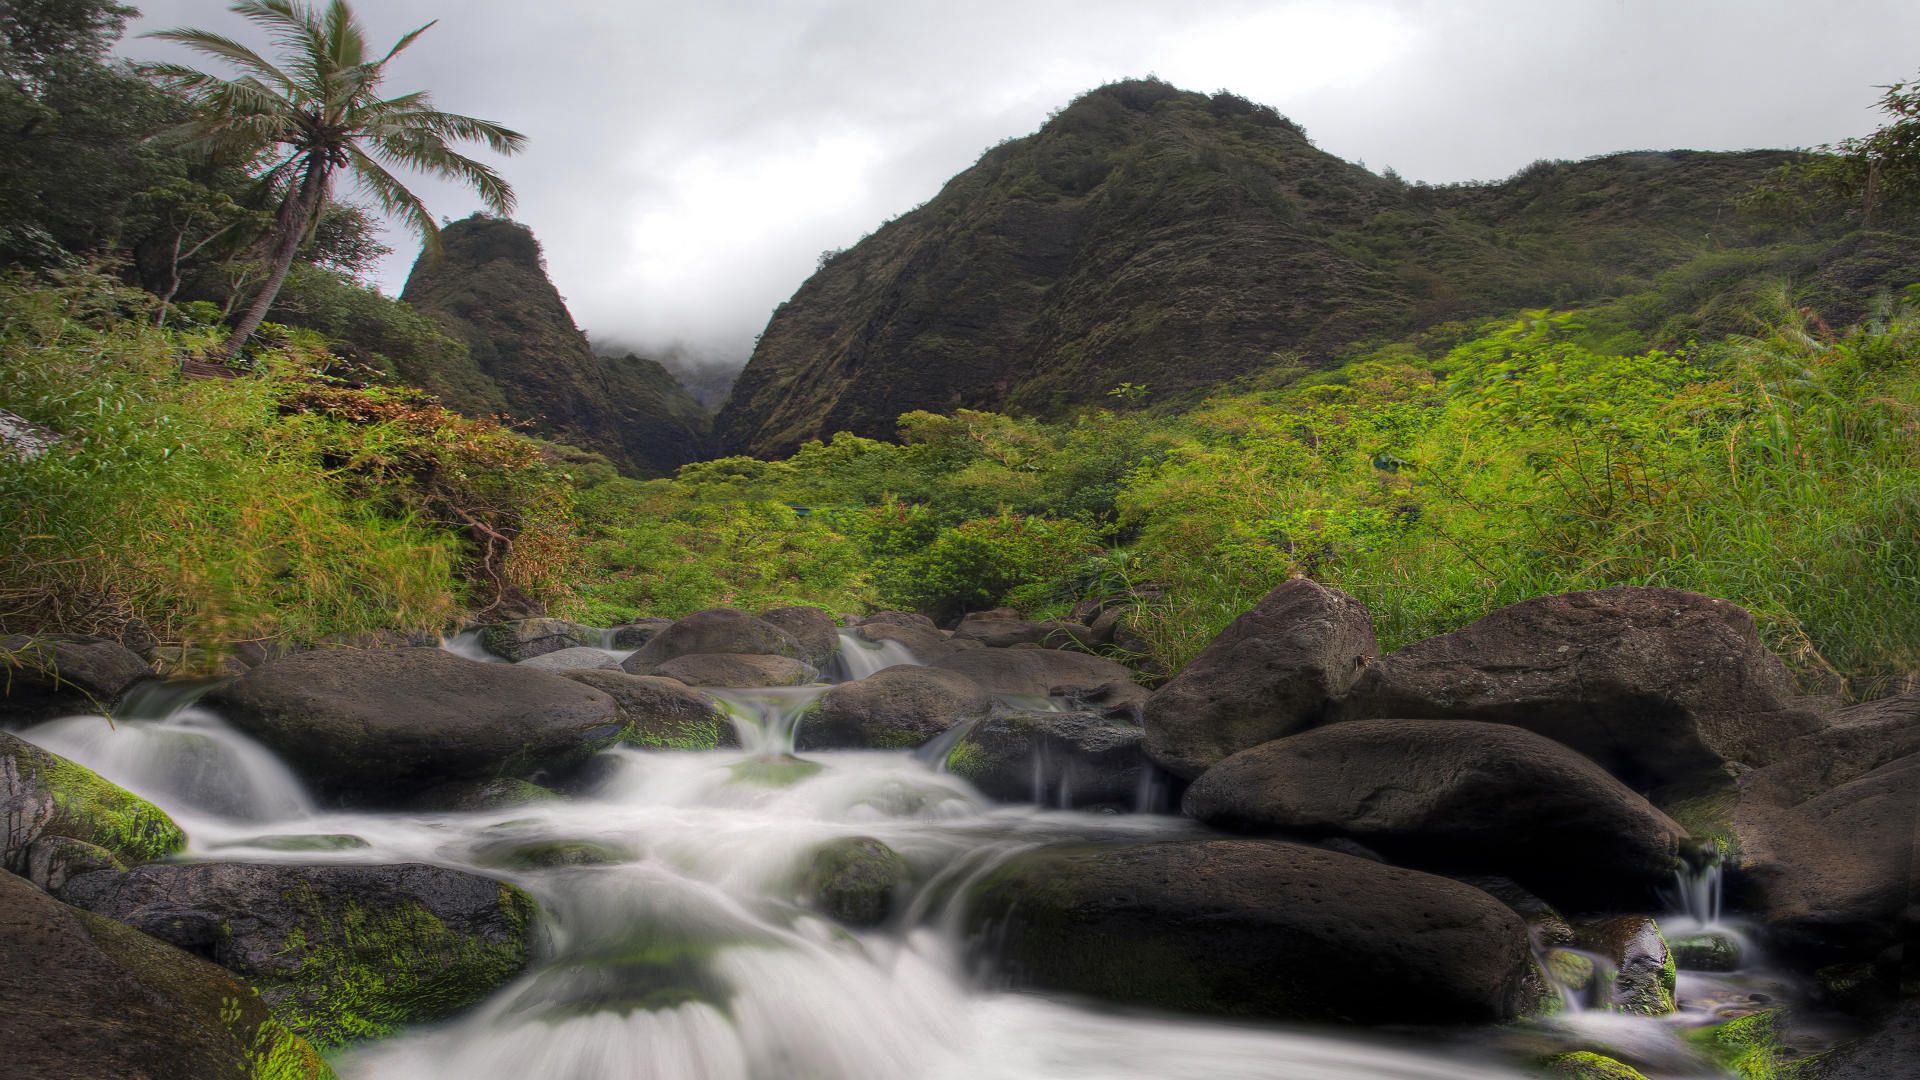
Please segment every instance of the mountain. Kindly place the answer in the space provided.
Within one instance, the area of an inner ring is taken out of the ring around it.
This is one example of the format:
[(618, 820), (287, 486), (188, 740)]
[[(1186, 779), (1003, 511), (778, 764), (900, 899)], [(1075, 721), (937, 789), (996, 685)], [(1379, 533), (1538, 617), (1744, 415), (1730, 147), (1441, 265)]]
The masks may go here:
[[(597, 357), (546, 273), (538, 242), (528, 228), (515, 222), (476, 215), (444, 228), (440, 256), (423, 255), (413, 268), (401, 298), (438, 321), (468, 346), (471, 366), (486, 382), (477, 393), (490, 405), (494, 392), (508, 415), (529, 421), (535, 434), (604, 454), (625, 472), (650, 476), (667, 474), (680, 465), (709, 456), (711, 416), (659, 363), (637, 356)], [(470, 407), (457, 397), (447, 403), (458, 410)]]
[[(1775, 240), (1741, 224), (1731, 202), (1793, 156), (1778, 151), (1625, 153), (1576, 163), (1537, 163), (1504, 183), (1431, 187), (1377, 175), (1316, 149), (1297, 124), (1232, 94), (1200, 95), (1147, 79), (1108, 85), (1076, 100), (1033, 135), (1001, 144), (946, 184), (939, 195), (826, 262), (773, 316), (715, 425), (723, 452), (777, 456), (838, 429), (887, 438), (903, 410), (969, 407), (1054, 416), (1126, 382), (1146, 385), (1149, 404), (1184, 404), (1225, 383), (1278, 362), (1324, 367), (1354, 343), (1394, 339), (1440, 322), (1626, 295), (1647, 288), (1664, 272), (1705, 254)], [(1471, 137), (1473, 118), (1462, 117), (1461, 138)]]

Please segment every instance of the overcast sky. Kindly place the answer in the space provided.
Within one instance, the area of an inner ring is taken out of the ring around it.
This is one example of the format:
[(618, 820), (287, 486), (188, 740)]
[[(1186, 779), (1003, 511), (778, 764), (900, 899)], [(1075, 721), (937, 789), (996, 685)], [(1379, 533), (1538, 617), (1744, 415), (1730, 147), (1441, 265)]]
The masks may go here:
[[(596, 337), (742, 362), (770, 314), (812, 271), (821, 250), (849, 246), (884, 220), (922, 203), (996, 141), (1029, 133), (1077, 93), (1112, 79), (1153, 73), (1187, 90), (1230, 89), (1294, 118), (1324, 151), (1430, 183), (1505, 177), (1537, 158), (1579, 158), (1622, 149), (1802, 147), (1873, 129), (1876, 87), (1920, 70), (1920, 3), (1886, 1), (1768, 2), (1764, 0), (1088, 0), (759, 0), (361, 0), (355, 7), (381, 44), (432, 18), (441, 21), (394, 65), (392, 90), (431, 89), (439, 107), (500, 121), (531, 136), (528, 151), (501, 164), (578, 323)], [(184, 24), (250, 36), (223, 0), (133, 0), (144, 12), (132, 32)], [(479, 207), (469, 192), (424, 179), (415, 187), (438, 215), (460, 217)], [(379, 283), (397, 293), (418, 246), (397, 231)], [(171, 56), (170, 47), (129, 36), (121, 51), (136, 57)]]

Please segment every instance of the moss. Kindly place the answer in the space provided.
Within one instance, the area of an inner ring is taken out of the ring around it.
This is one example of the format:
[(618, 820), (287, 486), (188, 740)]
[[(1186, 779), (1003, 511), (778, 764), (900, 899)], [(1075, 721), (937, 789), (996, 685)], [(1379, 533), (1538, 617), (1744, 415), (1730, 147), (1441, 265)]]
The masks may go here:
[(1646, 1080), (1645, 1076), (1637, 1070), (1615, 1059), (1587, 1051), (1559, 1054), (1543, 1062), (1543, 1071), (1546, 1076), (1573, 1080)]
[(1780, 1041), (1781, 1014), (1777, 1009), (1741, 1017), (1718, 1025), (1688, 1032), (1687, 1037), (1703, 1053), (1741, 1080), (1810, 1080), (1818, 1074), (1820, 1055), (1797, 1058)]
[(1713, 972), (1726, 972), (1738, 969), (1741, 951), (1735, 941), (1726, 935), (1715, 933), (1701, 933), (1670, 940), (1669, 946), (1672, 963), (1679, 968), (1692, 971)]
[(976, 744), (962, 739), (948, 754), (945, 763), (948, 772), (971, 782), (991, 772), (994, 762), (990, 755)]
[(450, 929), (426, 907), (412, 900), (379, 912), (352, 902), (332, 906), (304, 887), (288, 897), (303, 913), (299, 925), (314, 928), (312, 934), (298, 928), (289, 935), (280, 953), (298, 958), (291, 972), (280, 978), (260, 977), (255, 980), (279, 1020), (323, 1049), (353, 1040), (384, 1037), (401, 1025), (444, 1017), (480, 998), (518, 972), (526, 961), (526, 930), (535, 909), (531, 898), (512, 885), (500, 885), (500, 903), (509, 931), (499, 942), (488, 942)]
[(475, 852), (475, 861), (482, 866), (521, 870), (542, 869), (572, 866), (606, 865), (629, 861), (633, 858), (632, 853), (614, 846), (589, 841), (555, 839), (522, 842), (516, 841), (497, 842), (485, 845)]
[(774, 757), (758, 757), (731, 765), (730, 772), (736, 782), (768, 787), (783, 787), (795, 784), (821, 771), (823, 765), (789, 755)]
[(85, 767), (11, 737), (0, 741), (0, 748), (10, 749), (11, 765), (24, 782), (41, 787), (51, 799), (55, 811), (40, 833), (68, 836), (104, 848), (129, 864), (161, 859), (182, 849), (187, 841), (184, 832), (158, 807), (111, 783)]
[(1594, 961), (1588, 956), (1567, 949), (1553, 949), (1546, 954), (1545, 965), (1548, 973), (1554, 982), (1561, 986), (1577, 991), (1584, 991), (1592, 982), (1596, 972)]
[(648, 717), (648, 722), (631, 727), (623, 741), (647, 749), (681, 751), (701, 751), (718, 749), (723, 743), (723, 725), (727, 722), (717, 714), (710, 713), (700, 717)]
[(881, 841), (868, 837), (844, 837), (817, 848), (800, 886), (817, 909), (840, 922), (856, 926), (871, 926), (883, 923), (892, 912), (895, 895), (907, 884), (912, 871), (904, 858)]
[(365, 848), (370, 845), (362, 838), (348, 834), (294, 834), (289, 835), (261, 837), (244, 841), (237, 845), (278, 851), (333, 851)]

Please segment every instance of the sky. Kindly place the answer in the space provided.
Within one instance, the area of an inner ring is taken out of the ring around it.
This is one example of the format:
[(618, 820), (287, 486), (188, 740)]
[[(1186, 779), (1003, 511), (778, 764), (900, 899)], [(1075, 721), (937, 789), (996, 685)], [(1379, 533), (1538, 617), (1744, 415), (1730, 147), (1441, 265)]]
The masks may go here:
[[(1920, 73), (1920, 4), (1890, 0), (1181, 0), (975, 0), (965, 3), (907, 0), (361, 0), (353, 6), (382, 45), (429, 20), (440, 21), (391, 67), (392, 91), (430, 90), (438, 107), (502, 122), (530, 136), (524, 153), (497, 163), (519, 194), (517, 218), (533, 228), (576, 321), (597, 341), (739, 366), (771, 314), (813, 271), (820, 252), (850, 246), (885, 221), (924, 202), (995, 143), (1032, 132), (1078, 93), (1112, 80), (1153, 74), (1187, 90), (1232, 90), (1300, 122), (1321, 150), (1429, 183), (1504, 178), (1538, 158), (1576, 159), (1625, 149), (1806, 147), (1873, 130), (1878, 87)], [(181, 58), (176, 46), (136, 37), (144, 31), (185, 24), (259, 41), (222, 0), (133, 0), (141, 10), (119, 52), (138, 59)], [(454, 185), (425, 178), (412, 185), (437, 215), (456, 219), (479, 208), (478, 198)], [(419, 244), (397, 228), (376, 282), (392, 294), (402, 286)]]

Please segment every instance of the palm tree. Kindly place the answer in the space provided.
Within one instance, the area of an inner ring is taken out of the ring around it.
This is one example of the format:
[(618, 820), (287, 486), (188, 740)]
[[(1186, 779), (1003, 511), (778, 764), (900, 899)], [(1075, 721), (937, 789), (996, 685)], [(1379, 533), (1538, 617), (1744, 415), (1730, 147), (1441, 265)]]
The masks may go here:
[(415, 232), (429, 251), (438, 251), (438, 228), (422, 201), (389, 171), (389, 165), (470, 183), (490, 210), (506, 216), (515, 204), (512, 189), (493, 169), (453, 150), (449, 142), (477, 141), (504, 155), (524, 146), (525, 136), (491, 122), (437, 110), (423, 91), (382, 98), (378, 89), (387, 64), (432, 26), (431, 22), (405, 35), (383, 55), (371, 59), (363, 29), (344, 0), (332, 0), (323, 11), (299, 0), (243, 0), (229, 9), (267, 30), (281, 53), (276, 65), (233, 38), (182, 27), (150, 34), (229, 63), (238, 73), (229, 79), (178, 63), (143, 64), (144, 73), (194, 106), (198, 116), (168, 134), (180, 144), (207, 154), (249, 156), (270, 150), (269, 165), (260, 178), (279, 199), (274, 221), (258, 247), (269, 276), (236, 323), (222, 355), (234, 356), (264, 319), (285, 280), (299, 246), (316, 225), (338, 172), (347, 171), (380, 208)]

